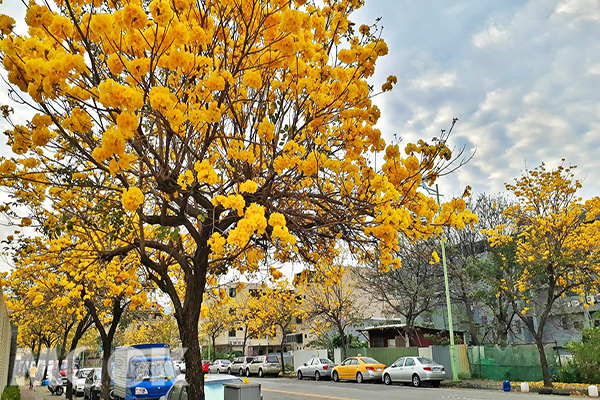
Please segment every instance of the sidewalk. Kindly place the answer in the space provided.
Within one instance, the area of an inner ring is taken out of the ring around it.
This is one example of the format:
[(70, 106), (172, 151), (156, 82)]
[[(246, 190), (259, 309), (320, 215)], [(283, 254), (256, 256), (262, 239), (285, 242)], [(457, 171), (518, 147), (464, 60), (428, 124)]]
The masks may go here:
[[(588, 384), (576, 384), (554, 383), (553, 390), (549, 393), (548, 390), (543, 388), (542, 382), (529, 382), (531, 393), (549, 394), (562, 395), (581, 396), (587, 397), (587, 390)], [(442, 387), (486, 390), (502, 391), (502, 382), (485, 380), (468, 379), (455, 382), (448, 380), (443, 381), (441, 385)], [(520, 392), (520, 382), (511, 382), (511, 392)]]
[(56, 400), (56, 396), (52, 396), (47, 387), (48, 386), (35, 386), (33, 390), (29, 390), (29, 385), (25, 386), (20, 386), (21, 400), (50, 400), (54, 397)]

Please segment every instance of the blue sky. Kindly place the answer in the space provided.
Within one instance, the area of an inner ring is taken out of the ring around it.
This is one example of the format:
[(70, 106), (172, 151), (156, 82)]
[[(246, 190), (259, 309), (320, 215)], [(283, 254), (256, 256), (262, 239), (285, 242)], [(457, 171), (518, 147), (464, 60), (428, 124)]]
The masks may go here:
[(477, 152), (472, 161), (451, 177), (440, 180), (441, 190), (446, 193), (461, 193), (465, 185), (470, 184), (476, 193), (502, 191), (504, 183), (520, 175), (525, 167), (533, 168), (543, 161), (550, 167), (556, 167), (564, 156), (567, 164), (578, 164), (577, 177), (585, 179), (582, 193), (585, 198), (597, 195), (600, 161), (600, 0), (444, 1), (413, 1), (367, 0), (367, 4), (355, 17), (357, 25), (382, 16), (383, 34), (391, 51), (378, 65), (375, 81), (382, 82), (390, 73), (398, 76), (398, 84), (392, 92), (375, 99), (383, 112), (379, 127), (389, 139), (396, 133), (404, 143), (421, 138), (430, 139), (449, 126), (453, 116), (459, 118), (451, 144)]
[[(378, 86), (391, 74), (398, 76), (398, 83), (393, 91), (374, 99), (383, 112), (378, 126), (388, 141), (396, 134), (405, 143), (437, 136), (440, 129), (449, 127), (453, 116), (461, 119), (449, 144), (477, 152), (471, 162), (451, 176), (440, 180), (441, 192), (448, 194), (460, 194), (468, 183), (475, 193), (502, 191), (504, 183), (520, 175), (525, 167), (533, 168), (543, 161), (550, 167), (556, 167), (564, 156), (567, 164), (578, 164), (577, 176), (584, 181), (583, 198), (599, 195), (600, 160), (600, 0), (472, 0), (366, 0), (366, 6), (352, 17), (357, 25), (371, 22), (382, 16), (383, 35), (389, 46), (389, 55), (380, 60), (372, 82)], [(15, 15), (20, 31), (23, 27), (24, 8), (20, 0), (4, 0), (0, 12)], [(6, 87), (0, 83), (0, 103), (7, 104)], [(29, 115), (29, 110), (16, 110), (21, 119)], [(9, 153), (1, 140), (0, 155)], [(0, 120), (0, 131), (8, 127)]]

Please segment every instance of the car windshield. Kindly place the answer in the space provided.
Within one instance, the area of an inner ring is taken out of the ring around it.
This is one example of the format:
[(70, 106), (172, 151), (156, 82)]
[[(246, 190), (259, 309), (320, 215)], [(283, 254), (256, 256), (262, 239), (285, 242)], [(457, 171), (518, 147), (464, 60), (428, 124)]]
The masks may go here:
[(332, 361), (328, 359), (322, 358), (321, 360), (320, 358), (320, 363), (323, 364), (333, 364), (333, 362)]
[(271, 363), (278, 363), (279, 361), (277, 357), (273, 356), (268, 356), (266, 362)]
[(421, 363), (421, 364), (426, 365), (434, 364), (434, 360), (433, 362), (432, 360), (427, 358), (422, 358), (420, 357), (416, 359)]
[(159, 360), (157, 361), (139, 361), (134, 364), (134, 380), (139, 381), (171, 377), (175, 376), (172, 363), (170, 360)]
[(376, 360), (370, 357), (362, 357), (361, 359), (363, 363), (368, 364), (378, 364), (380, 363)]
[(78, 371), (77, 376), (77, 378), (86, 378), (90, 372), (91, 370), (87, 369), (89, 370), (82, 370)]

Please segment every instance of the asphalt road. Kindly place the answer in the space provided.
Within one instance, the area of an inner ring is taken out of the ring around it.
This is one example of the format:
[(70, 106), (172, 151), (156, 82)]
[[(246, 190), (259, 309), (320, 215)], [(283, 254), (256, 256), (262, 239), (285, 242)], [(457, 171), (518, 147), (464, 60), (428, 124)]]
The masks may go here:
[(452, 400), (494, 400), (498, 399), (513, 400), (535, 399), (542, 396), (535, 394), (506, 393), (499, 391), (491, 391), (467, 389), (434, 388), (428, 387), (415, 388), (395, 385), (387, 386), (382, 383), (365, 383), (321, 381), (305, 380), (301, 381), (285, 378), (251, 378), (250, 382), (261, 384), (264, 400), (290, 400), (294, 399), (307, 400), (317, 399), (338, 400), (384, 400), (388, 399), (419, 400), (445, 399)]

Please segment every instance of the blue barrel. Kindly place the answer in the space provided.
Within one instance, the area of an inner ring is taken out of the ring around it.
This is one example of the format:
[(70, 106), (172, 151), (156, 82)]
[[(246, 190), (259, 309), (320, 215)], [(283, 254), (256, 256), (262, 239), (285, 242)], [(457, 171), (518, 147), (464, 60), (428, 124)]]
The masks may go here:
[(48, 386), (49, 384), (49, 380), (43, 380), (42, 382), (42, 386)]
[(504, 380), (503, 383), (503, 390), (506, 392), (510, 392), (511, 390), (511, 384), (509, 380)]

